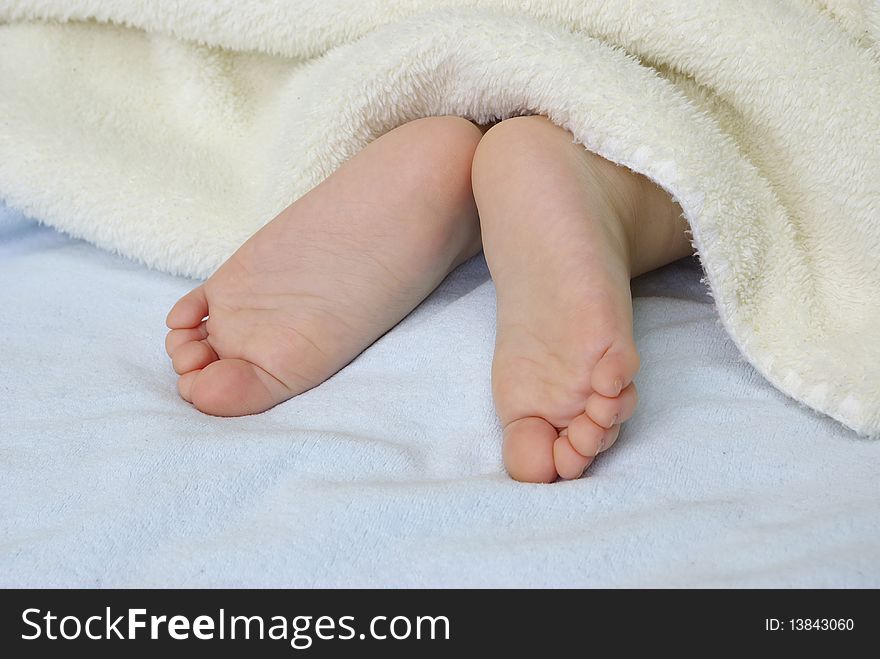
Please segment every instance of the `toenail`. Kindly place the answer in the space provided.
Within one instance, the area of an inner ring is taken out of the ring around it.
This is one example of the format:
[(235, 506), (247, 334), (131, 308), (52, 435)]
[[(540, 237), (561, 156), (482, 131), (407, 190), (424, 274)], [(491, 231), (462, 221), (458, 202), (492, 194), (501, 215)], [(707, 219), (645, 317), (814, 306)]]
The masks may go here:
[(590, 467), (594, 459), (590, 459), (590, 460), (584, 468), (581, 474), (581, 478), (582, 477), (586, 474)]
[(619, 413), (613, 416), (611, 422), (610, 427), (612, 427), (618, 423), (619, 417)]
[(600, 439), (597, 454), (602, 452), (604, 450), (606, 442), (607, 432), (603, 433)]
[(621, 378), (617, 378), (614, 382), (614, 385), (616, 389), (617, 393), (617, 394), (614, 395), (619, 395), (623, 388), (623, 382)]

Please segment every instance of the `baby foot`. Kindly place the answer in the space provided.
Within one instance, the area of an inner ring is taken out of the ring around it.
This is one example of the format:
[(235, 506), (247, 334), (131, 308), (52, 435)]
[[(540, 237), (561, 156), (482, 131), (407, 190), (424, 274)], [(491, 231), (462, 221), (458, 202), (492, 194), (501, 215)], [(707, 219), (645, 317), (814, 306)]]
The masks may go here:
[(351, 361), (423, 300), (452, 269), (479, 251), (479, 228), (470, 183), (470, 166), (481, 132), (467, 120), (447, 116), (413, 121), (380, 137), (249, 239), (213, 276), (179, 300), (168, 314), (166, 348), (178, 375), (179, 394), (201, 411), (212, 415), (235, 416), (261, 412), (324, 381)]
[[(570, 134), (541, 117), (522, 117), (501, 122), (487, 133), (476, 152), (472, 179), (482, 225), (484, 250), (497, 290), (497, 335), (492, 377), (496, 409), (504, 430), (504, 462), (513, 479), (532, 482), (551, 482), (559, 476), (568, 480), (581, 476), (597, 455), (615, 443), (622, 423), (632, 416), (638, 399), (633, 379), (640, 365), (633, 338), (630, 276), (688, 254), (689, 247), (678, 208), (666, 194), (646, 179), (574, 145)], [(634, 241), (636, 221), (639, 225), (639, 244)]]

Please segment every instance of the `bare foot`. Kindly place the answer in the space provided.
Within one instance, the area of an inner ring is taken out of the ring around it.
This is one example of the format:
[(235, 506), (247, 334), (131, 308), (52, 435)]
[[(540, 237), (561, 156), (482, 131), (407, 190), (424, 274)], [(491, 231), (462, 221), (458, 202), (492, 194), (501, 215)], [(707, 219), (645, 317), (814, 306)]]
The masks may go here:
[(473, 162), (473, 187), (481, 220), (484, 250), (497, 290), (497, 336), (492, 378), (495, 406), (504, 429), (504, 462), (511, 476), (519, 481), (542, 482), (580, 477), (598, 454), (615, 443), (621, 424), (632, 416), (638, 399), (633, 379), (640, 366), (633, 338), (630, 278), (691, 253), (680, 209), (669, 196), (647, 179), (574, 145), (572, 135), (540, 116), (509, 119), (493, 127), (481, 141)]
[(206, 414), (236, 416), (261, 412), (324, 381), (353, 359), (421, 302), (456, 266), (479, 251), (480, 237), (470, 178), (472, 156), (482, 133), (464, 118), (438, 117), (409, 122), (378, 139), (250, 238), (213, 276), (178, 301), (168, 315), (166, 349), (179, 376), (179, 394)]

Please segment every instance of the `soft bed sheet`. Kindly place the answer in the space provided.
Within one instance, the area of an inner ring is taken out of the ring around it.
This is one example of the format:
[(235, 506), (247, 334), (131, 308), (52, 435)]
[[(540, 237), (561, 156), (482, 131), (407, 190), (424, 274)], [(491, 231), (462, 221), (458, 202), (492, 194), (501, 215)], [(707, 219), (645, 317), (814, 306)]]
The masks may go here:
[(500, 460), (500, 433), (490, 398), (490, 370), (494, 325), (494, 289), (481, 256), (462, 266), (416, 311), (327, 383), (262, 415), (228, 420), (203, 416), (177, 397), (173, 373), (163, 350), (165, 311), (194, 282), (159, 273), (64, 236), (0, 206), (0, 586), (227, 586), (270, 587), (417, 586), (586, 587), (880, 586), (880, 516), (876, 500), (880, 442), (866, 440), (775, 391), (742, 358), (721, 327), (695, 261), (688, 259), (634, 281), (635, 333), (644, 363), (638, 379), (641, 406), (618, 440), (581, 481), (528, 486), (507, 479)]

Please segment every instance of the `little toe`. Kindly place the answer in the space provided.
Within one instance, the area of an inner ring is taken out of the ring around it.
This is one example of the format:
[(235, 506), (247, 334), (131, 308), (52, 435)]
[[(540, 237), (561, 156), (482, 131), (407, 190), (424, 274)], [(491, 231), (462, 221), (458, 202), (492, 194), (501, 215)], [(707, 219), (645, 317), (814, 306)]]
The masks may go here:
[(555, 468), (561, 478), (568, 480), (576, 479), (581, 477), (586, 469), (593, 461), (593, 457), (586, 457), (582, 455), (572, 447), (568, 436), (562, 435), (555, 440), (553, 447), (553, 452)]
[(169, 357), (173, 357), (174, 351), (183, 344), (193, 341), (199, 341), (204, 340), (207, 336), (206, 323), (201, 323), (198, 327), (189, 329), (173, 329), (168, 332), (165, 339), (165, 348)]
[(632, 417), (637, 404), (637, 396), (635, 384), (629, 384), (617, 397), (609, 398), (595, 392), (588, 397), (585, 406), (586, 415), (598, 425), (607, 429)]
[(535, 483), (552, 483), (557, 477), (553, 447), (558, 435), (556, 428), (544, 419), (537, 417), (527, 417), (509, 423), (504, 429), (503, 458), (505, 466), (511, 477), (517, 481)]
[(166, 319), (166, 325), (171, 329), (193, 328), (199, 325), (208, 314), (208, 305), (203, 286), (199, 286), (180, 298), (171, 309)]
[(172, 365), (174, 369), (178, 374), (182, 375), (191, 371), (201, 369), (219, 358), (214, 350), (210, 347), (206, 341), (191, 341), (176, 348), (172, 358)]
[(632, 381), (639, 369), (639, 356), (632, 343), (625, 343), (619, 347), (616, 343), (605, 353), (593, 369), (591, 376), (591, 386), (594, 391), (608, 398), (613, 398), (619, 395)]
[(293, 392), (282, 383), (264, 370), (250, 362), (238, 359), (223, 359), (210, 363), (193, 383), (190, 391), (192, 403), (201, 411), (207, 414), (218, 416), (239, 416), (260, 413), (291, 397)]

